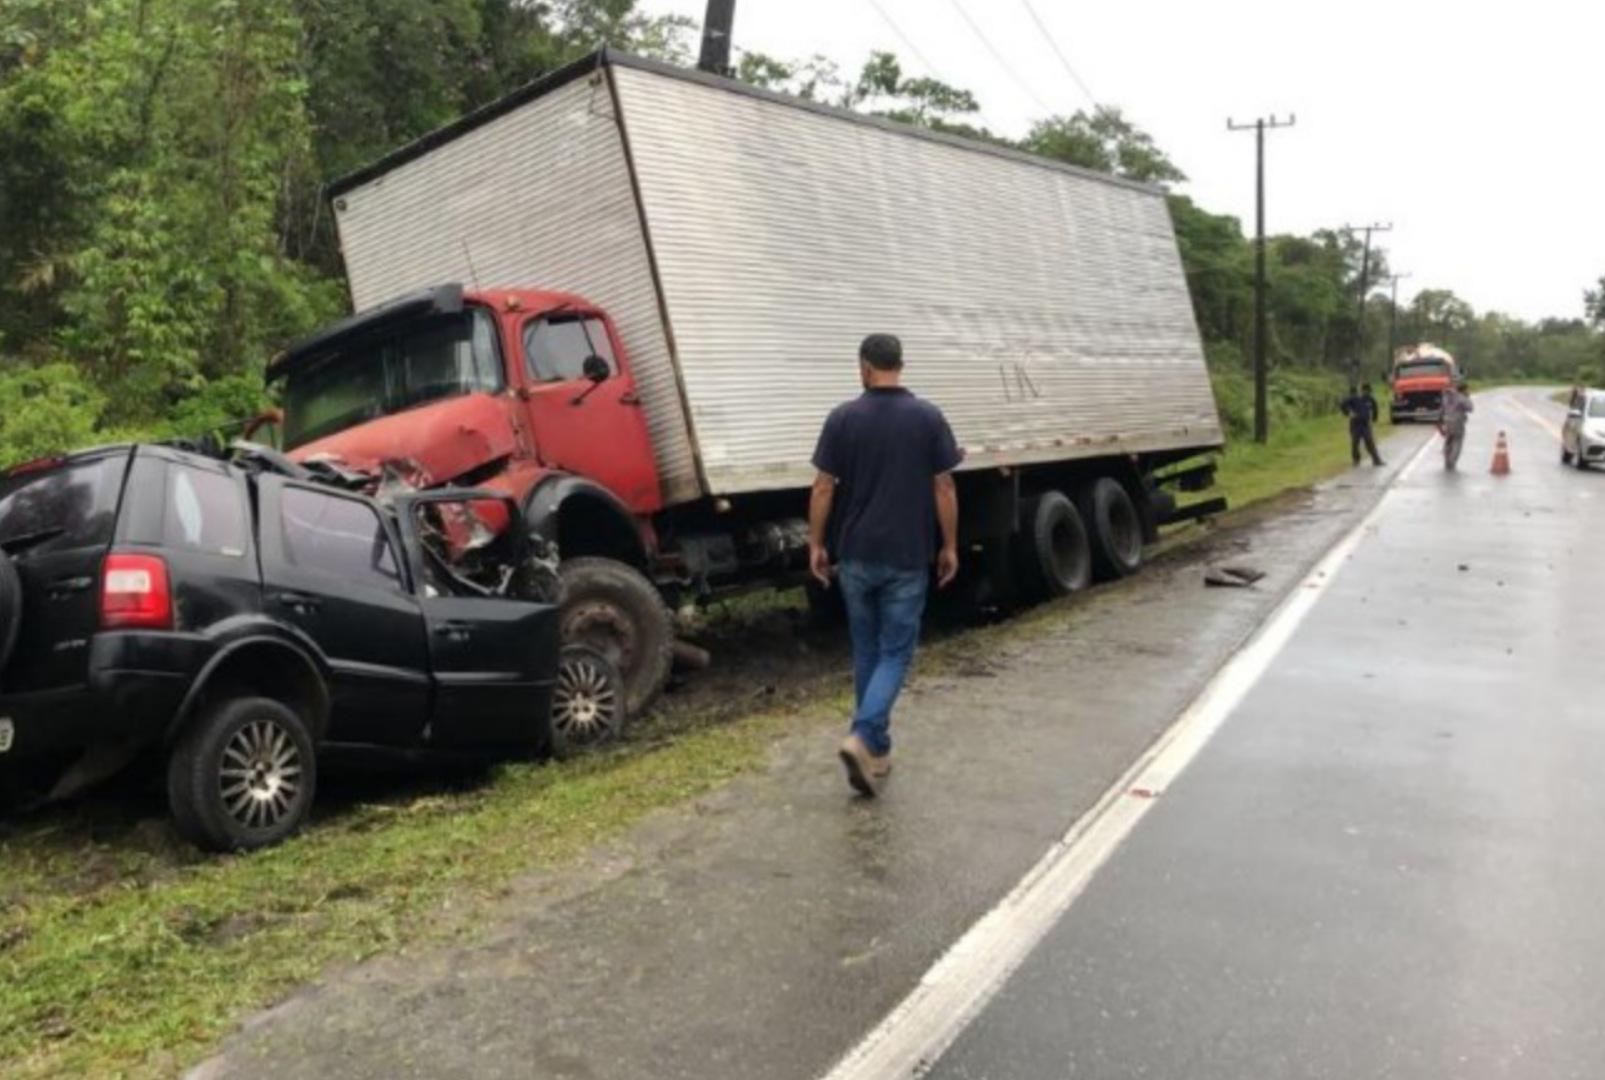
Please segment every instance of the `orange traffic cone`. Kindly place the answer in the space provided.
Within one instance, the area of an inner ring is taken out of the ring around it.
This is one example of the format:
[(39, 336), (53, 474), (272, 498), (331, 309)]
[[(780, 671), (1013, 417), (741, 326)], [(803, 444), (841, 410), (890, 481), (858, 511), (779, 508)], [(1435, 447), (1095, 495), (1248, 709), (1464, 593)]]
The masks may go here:
[(1506, 433), (1500, 430), (1497, 440), (1490, 473), (1497, 476), (1507, 475), (1510, 471), (1510, 465), (1509, 452)]

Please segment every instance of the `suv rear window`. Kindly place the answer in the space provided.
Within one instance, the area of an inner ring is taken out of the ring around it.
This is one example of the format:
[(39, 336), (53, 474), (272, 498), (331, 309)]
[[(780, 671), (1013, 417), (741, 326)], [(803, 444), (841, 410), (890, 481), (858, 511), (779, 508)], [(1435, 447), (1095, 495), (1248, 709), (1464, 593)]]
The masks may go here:
[(235, 557), (243, 557), (248, 549), (249, 524), (239, 482), (229, 475), (174, 465), (169, 468), (162, 534), (164, 545)]
[(401, 581), (397, 560), (379, 516), (370, 506), (356, 500), (323, 494), (302, 488), (286, 487), (282, 498), (282, 520), (286, 558), (299, 568), (325, 573), (354, 583), (383, 587), (397, 587)]
[(125, 456), (114, 456), (18, 475), (0, 475), (0, 547), (45, 552), (111, 544), (121, 477), (127, 460)]

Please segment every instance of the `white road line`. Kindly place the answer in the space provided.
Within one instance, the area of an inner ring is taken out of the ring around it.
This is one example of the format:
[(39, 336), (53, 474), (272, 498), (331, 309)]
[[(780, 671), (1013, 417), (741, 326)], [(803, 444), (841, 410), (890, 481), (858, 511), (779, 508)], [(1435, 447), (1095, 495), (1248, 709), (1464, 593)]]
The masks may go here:
[[(1345, 535), (1284, 599), (1171, 726), (1026, 875), (1002, 901), (969, 929), (928, 971), (914, 990), (825, 1076), (825, 1080), (899, 1080), (924, 1076), (1074, 902), (1099, 870), (1257, 683), (1370, 529), (1393, 493), (1391, 489), (1361, 522)], [(1393, 483), (1408, 478), (1434, 440), (1428, 439), (1417, 449)]]
[(1535, 410), (1529, 407), (1512, 393), (1507, 399), (1508, 403), (1512, 405), (1542, 427), (1551, 435), (1558, 440), (1562, 439), (1562, 429), (1545, 418)]

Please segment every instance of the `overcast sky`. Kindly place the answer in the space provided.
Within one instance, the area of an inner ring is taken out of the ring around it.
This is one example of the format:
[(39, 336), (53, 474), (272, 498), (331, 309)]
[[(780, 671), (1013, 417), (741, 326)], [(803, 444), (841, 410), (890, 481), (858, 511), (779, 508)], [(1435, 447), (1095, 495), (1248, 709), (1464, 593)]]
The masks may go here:
[[(1451, 288), (1477, 306), (1531, 318), (1581, 315), (1581, 290), (1605, 272), (1605, 215), (1600, 208), (1605, 148), (1600, 122), (1605, 90), (1605, 6), (1586, 0), (1470, 4), (1419, 0), (1314, 5), (1256, 0), (1149, 0), (1143, 3), (1030, 0), (1076, 72), (1101, 103), (1117, 105), (1149, 132), (1191, 179), (1180, 188), (1209, 210), (1235, 214), (1253, 228), (1253, 136), (1226, 133), (1226, 119), (1297, 113), (1297, 126), (1268, 136), (1268, 229), (1273, 232), (1391, 221), (1395, 231), (1382, 237), (1396, 269), (1414, 274), (1400, 285), (1401, 300), (1423, 287)], [(1090, 104), (1033, 21), (1024, 0), (737, 0), (735, 44), (786, 58), (825, 54), (854, 74), (871, 49), (891, 49), (916, 73), (930, 73), (978, 94), (988, 125), (1009, 135), (1021, 135), (1044, 107), (1067, 113)], [(689, 14), (700, 23), (706, 0), (642, 0), (645, 11)], [(960, 12), (973, 17), (1008, 66), (995, 59)], [(930, 65), (921, 62), (876, 9), (877, 3)]]

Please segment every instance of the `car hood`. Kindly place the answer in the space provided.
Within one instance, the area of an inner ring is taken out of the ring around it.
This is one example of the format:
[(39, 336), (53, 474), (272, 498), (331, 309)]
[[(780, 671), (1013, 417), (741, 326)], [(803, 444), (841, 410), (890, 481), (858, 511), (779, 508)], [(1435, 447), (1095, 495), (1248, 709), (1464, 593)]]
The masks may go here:
[(430, 484), (450, 482), (489, 463), (512, 456), (518, 444), (504, 401), (488, 394), (475, 394), (439, 401), (368, 421), (296, 448), (288, 456), (301, 463), (316, 458), (333, 459), (350, 469), (375, 473), (387, 461), (411, 461), (423, 469)]

